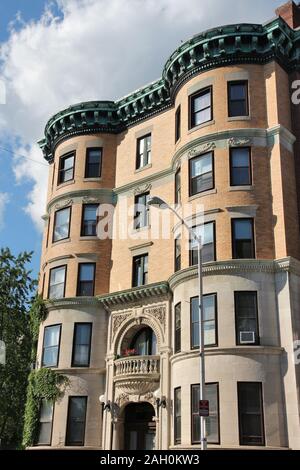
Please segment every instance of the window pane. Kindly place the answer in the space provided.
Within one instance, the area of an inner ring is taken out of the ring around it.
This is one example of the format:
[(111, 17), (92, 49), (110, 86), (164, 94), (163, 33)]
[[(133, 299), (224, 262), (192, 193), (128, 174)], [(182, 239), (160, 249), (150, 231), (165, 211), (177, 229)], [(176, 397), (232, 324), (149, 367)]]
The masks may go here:
[(232, 179), (231, 184), (235, 186), (249, 185), (251, 184), (249, 168), (236, 168), (232, 169), (232, 175), (231, 173)]
[(66, 269), (65, 267), (61, 267), (59, 268), (55, 268), (50, 271), (50, 279), (49, 294), (49, 298), (52, 299), (62, 298), (64, 296), (65, 276)]
[(53, 408), (53, 404), (50, 402), (44, 399), (42, 401), (40, 412), (40, 422), (50, 422), (52, 419)]
[[(218, 384), (206, 384), (205, 389), (205, 397), (209, 402), (209, 412), (210, 416), (206, 420), (206, 425), (207, 439), (208, 443), (219, 443), (219, 420), (218, 397)], [(193, 385), (191, 390), (192, 410), (192, 443), (195, 444), (200, 442), (200, 420), (199, 411), (200, 387), (199, 385)]]
[(264, 445), (263, 415), (262, 404), (262, 389), (260, 383), (252, 383), (238, 383), (238, 390), (239, 417), (240, 423), (240, 445)]
[(65, 159), (64, 158), (63, 166), (64, 170), (68, 170), (73, 168), (74, 164), (74, 156), (71, 156), (69, 157)]
[(207, 92), (199, 96), (194, 98), (194, 111), (197, 112), (202, 110), (211, 106), (211, 94), (209, 89)]
[(149, 222), (149, 209), (147, 204), (150, 197), (149, 193), (143, 193), (145, 194), (138, 195), (135, 199), (134, 228), (137, 229), (148, 226)]
[(181, 348), (181, 305), (180, 303), (175, 306), (175, 353), (180, 352)]
[(247, 148), (239, 148), (237, 149), (231, 149), (231, 156), (232, 166), (235, 167), (248, 167), (249, 165), (249, 149)]
[[(196, 234), (201, 238), (203, 246), (202, 247), (202, 259), (203, 263), (210, 262), (215, 260), (215, 251), (214, 228), (214, 222), (198, 226), (193, 228)], [(190, 248), (192, 252), (190, 262), (192, 266), (198, 263), (198, 252), (197, 243), (191, 236)]]
[(214, 320), (215, 318), (215, 295), (207, 295), (203, 296), (203, 313), (204, 321), (210, 320)]
[[(204, 344), (206, 346), (216, 345), (216, 295), (204, 295), (203, 298), (203, 310)], [(196, 297), (191, 299), (191, 327), (192, 329), (191, 334), (192, 348), (198, 348), (200, 343), (199, 338), (200, 333), (199, 328), (199, 314), (198, 297)]]
[(70, 212), (72, 210), (69, 208), (67, 208), (56, 212), (55, 217), (54, 237), (53, 238), (54, 241), (58, 241), (67, 238), (69, 235)]
[(136, 167), (139, 168), (145, 166), (150, 163), (151, 153), (151, 135), (138, 139), (137, 150), (137, 163)]
[(209, 108), (202, 111), (197, 112), (195, 115), (195, 126), (199, 125), (203, 123), (211, 120), (211, 109)]
[(94, 264), (81, 264), (80, 267), (80, 280), (83, 281), (93, 281), (94, 277), (94, 271), (95, 267)]
[(40, 411), (40, 415), (39, 422), (40, 422), (39, 429), (39, 434), (37, 442), (40, 445), (50, 445), (51, 443), (52, 422), (53, 416), (53, 403), (43, 399), (41, 403)]
[(144, 255), (142, 256), (134, 257), (133, 260), (133, 287), (137, 287), (143, 285), (147, 283), (148, 261), (148, 255)]
[(102, 150), (101, 148), (100, 148), (94, 149), (87, 149), (86, 169), (85, 173), (85, 177), (87, 178), (96, 177), (100, 177), (101, 173)]
[(174, 439), (175, 443), (180, 443), (181, 441), (181, 388), (179, 388), (174, 390)]
[(74, 333), (75, 336), (74, 341), (73, 366), (89, 366), (89, 359), (91, 343), (91, 332), (92, 324), (75, 324), (75, 328)]
[[(258, 336), (258, 329), (257, 306), (257, 292), (235, 292), (236, 323), (237, 333), (237, 344), (247, 344), (248, 340), (250, 342), (248, 344), (257, 344), (259, 339)], [(249, 334), (249, 336), (241, 335), (242, 332), (254, 333), (254, 339), (253, 335)]]
[(237, 240), (241, 239), (245, 240), (246, 239), (252, 239), (252, 225), (251, 221), (242, 219), (240, 220), (236, 220), (234, 221), (235, 229), (235, 237)]
[(98, 163), (100, 162), (101, 154), (101, 150), (99, 149), (89, 149), (88, 152), (89, 159), (89, 163)]
[(42, 365), (46, 367), (56, 367), (58, 362), (59, 345), (60, 337), (61, 325), (57, 325), (49, 327), (45, 327), (44, 334), (43, 350), (42, 361)]
[(74, 354), (74, 362), (73, 360), (74, 365), (78, 366), (83, 365), (88, 365), (89, 359), (89, 346), (87, 345), (76, 345), (76, 348)]
[(85, 420), (86, 410), (86, 397), (70, 397), (69, 406), (68, 421), (67, 434), (66, 441), (67, 445), (83, 445), (84, 443)]
[(230, 87), (230, 99), (233, 100), (245, 100), (246, 98), (246, 88), (245, 84), (231, 84)]
[(40, 427), (38, 440), (38, 444), (41, 445), (50, 445), (51, 443), (51, 437), (52, 423), (40, 423)]
[(45, 328), (44, 341), (44, 347), (57, 346), (58, 346), (59, 342), (60, 330), (60, 325), (56, 325), (56, 326), (47, 327)]
[(197, 158), (192, 159), (191, 162), (191, 173), (192, 177), (198, 176), (212, 171), (212, 154), (210, 153)]
[(97, 205), (85, 205), (83, 211), (83, 215), (82, 236), (94, 236), (96, 235), (97, 223), (97, 211), (99, 206)]

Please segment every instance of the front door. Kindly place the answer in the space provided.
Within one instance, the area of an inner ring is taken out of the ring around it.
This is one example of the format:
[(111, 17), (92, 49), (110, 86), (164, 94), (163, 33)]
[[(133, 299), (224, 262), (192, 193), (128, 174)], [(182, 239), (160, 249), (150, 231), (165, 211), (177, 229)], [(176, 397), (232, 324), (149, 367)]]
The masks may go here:
[(125, 430), (125, 450), (153, 450), (155, 447), (155, 442), (156, 426), (153, 418), (155, 415), (154, 408), (148, 403), (131, 403), (126, 406), (125, 411), (124, 432)]

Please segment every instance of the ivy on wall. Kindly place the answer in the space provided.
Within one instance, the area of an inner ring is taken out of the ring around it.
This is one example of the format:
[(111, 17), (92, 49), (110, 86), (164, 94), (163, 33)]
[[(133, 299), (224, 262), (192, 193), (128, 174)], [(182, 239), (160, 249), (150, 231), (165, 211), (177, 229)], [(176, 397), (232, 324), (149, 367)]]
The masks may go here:
[(41, 323), (45, 321), (48, 315), (48, 311), (45, 303), (41, 295), (37, 295), (32, 303), (30, 310), (30, 327), (32, 338), (32, 351), (31, 358), (32, 362), (35, 362), (36, 358), (39, 333)]
[[(39, 423), (40, 407), (42, 399), (54, 403), (64, 396), (65, 389), (69, 384), (69, 379), (65, 376), (49, 368), (40, 368), (42, 369), (32, 370), (28, 377), (27, 396), (24, 417), (23, 439), (22, 443), (24, 447), (28, 447), (32, 446), (37, 442), (39, 430)], [(46, 320), (48, 313), (46, 305), (41, 296), (37, 295), (31, 306), (30, 313), (30, 326), (32, 338), (32, 350), (31, 354), (32, 362), (35, 363), (36, 359), (39, 332), (41, 323)]]
[(32, 446), (37, 442), (39, 429), (39, 421), (40, 407), (42, 399), (46, 400), (53, 403), (63, 397), (66, 386), (69, 384), (69, 379), (65, 376), (54, 371), (55, 370), (44, 368), (30, 372), (27, 391), (27, 399), (25, 409), (23, 439), (23, 446), (28, 447)]

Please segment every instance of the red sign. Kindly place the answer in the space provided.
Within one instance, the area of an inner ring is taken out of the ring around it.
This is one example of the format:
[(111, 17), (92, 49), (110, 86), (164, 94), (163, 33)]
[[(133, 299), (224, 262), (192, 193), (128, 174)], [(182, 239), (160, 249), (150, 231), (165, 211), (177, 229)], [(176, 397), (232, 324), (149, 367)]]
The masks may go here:
[(199, 416), (202, 417), (209, 417), (209, 401), (207, 400), (200, 400), (199, 403)]

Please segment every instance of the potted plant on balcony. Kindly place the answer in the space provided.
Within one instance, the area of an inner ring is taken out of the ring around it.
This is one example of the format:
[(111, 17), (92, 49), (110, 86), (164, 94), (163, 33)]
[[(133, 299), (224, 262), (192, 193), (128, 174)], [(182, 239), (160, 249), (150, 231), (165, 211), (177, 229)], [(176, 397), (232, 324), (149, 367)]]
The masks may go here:
[(132, 349), (128, 348), (123, 351), (123, 357), (129, 357), (136, 356), (137, 354), (137, 353), (136, 349)]

